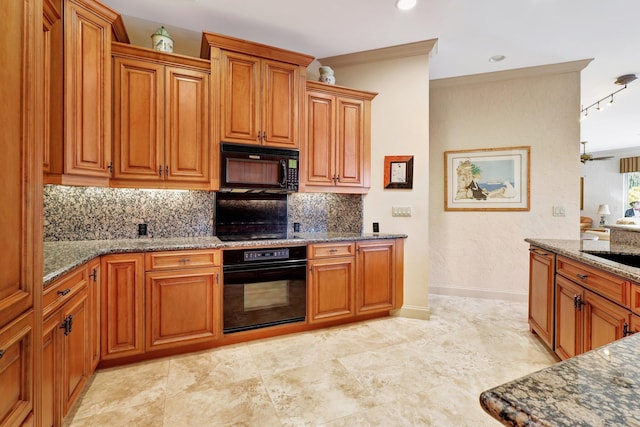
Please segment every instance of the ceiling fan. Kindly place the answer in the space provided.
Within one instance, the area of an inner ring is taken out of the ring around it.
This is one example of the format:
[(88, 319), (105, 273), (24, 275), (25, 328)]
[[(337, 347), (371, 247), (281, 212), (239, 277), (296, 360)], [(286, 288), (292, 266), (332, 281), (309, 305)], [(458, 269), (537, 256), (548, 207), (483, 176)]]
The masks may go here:
[(615, 156), (610, 156), (594, 157), (590, 154), (586, 154), (586, 145), (587, 141), (580, 141), (583, 146), (583, 152), (580, 157), (580, 161), (584, 164), (588, 161), (599, 160), (604, 160), (613, 158)]

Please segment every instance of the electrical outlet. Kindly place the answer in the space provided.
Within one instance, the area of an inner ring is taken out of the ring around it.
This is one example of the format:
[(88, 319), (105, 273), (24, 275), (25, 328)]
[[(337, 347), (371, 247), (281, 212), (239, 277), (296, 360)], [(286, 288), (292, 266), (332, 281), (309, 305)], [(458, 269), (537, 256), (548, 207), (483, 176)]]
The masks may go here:
[(146, 236), (147, 234), (147, 224), (143, 223), (144, 224), (138, 224), (138, 236)]
[(392, 206), (392, 217), (411, 217), (412, 215), (411, 210), (411, 206)]
[(553, 209), (553, 216), (556, 217), (564, 217), (565, 215), (565, 208), (562, 206), (554, 206)]

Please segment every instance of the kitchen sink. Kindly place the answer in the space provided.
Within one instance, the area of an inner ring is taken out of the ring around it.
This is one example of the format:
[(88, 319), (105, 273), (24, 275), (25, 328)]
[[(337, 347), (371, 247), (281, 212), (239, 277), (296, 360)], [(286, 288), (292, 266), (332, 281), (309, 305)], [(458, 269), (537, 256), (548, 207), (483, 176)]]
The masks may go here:
[(585, 251), (587, 250), (581, 252), (583, 252), (591, 255), (609, 260), (632, 267), (636, 267), (640, 268), (640, 254), (627, 254), (613, 253), (597, 251)]

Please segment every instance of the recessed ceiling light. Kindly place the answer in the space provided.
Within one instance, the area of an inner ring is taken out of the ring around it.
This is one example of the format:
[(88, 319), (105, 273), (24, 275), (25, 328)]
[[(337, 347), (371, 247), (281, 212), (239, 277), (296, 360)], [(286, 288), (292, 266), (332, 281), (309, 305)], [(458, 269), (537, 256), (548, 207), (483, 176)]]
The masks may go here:
[(397, 0), (396, 3), (396, 7), (400, 10), (409, 10), (415, 7), (417, 3), (417, 0)]
[(489, 58), (489, 62), (498, 62), (503, 61), (506, 57), (503, 55), (495, 55)]

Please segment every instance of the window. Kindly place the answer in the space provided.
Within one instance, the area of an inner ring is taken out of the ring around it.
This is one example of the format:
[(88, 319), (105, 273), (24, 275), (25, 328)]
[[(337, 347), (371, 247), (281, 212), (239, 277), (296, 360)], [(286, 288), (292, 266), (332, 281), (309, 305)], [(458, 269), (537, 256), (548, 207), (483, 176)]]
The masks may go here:
[(625, 174), (625, 187), (626, 191), (625, 196), (625, 206), (628, 207), (631, 202), (636, 201), (640, 201), (640, 172), (629, 172)]

